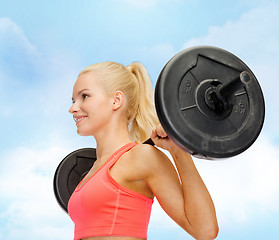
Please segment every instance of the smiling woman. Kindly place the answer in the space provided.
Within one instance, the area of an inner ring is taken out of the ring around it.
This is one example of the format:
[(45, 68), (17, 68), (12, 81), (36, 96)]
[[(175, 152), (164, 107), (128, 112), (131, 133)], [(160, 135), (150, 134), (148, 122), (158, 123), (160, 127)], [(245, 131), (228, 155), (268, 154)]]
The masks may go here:
[[(154, 197), (156, 197), (165, 212), (180, 226), (195, 238), (200, 239), (213, 239), (217, 236), (218, 228), (214, 205), (208, 192), (189, 154), (177, 147), (172, 140), (168, 138), (162, 127), (158, 123), (153, 100), (153, 90), (149, 76), (143, 65), (139, 63), (133, 63), (126, 67), (120, 64), (112, 62), (104, 62), (87, 67), (80, 74), (73, 88), (73, 104), (69, 111), (73, 116), (79, 135), (88, 136), (94, 136), (97, 144), (96, 154), (97, 158), (93, 166), (76, 188), (69, 200), (67, 211), (75, 224), (75, 240), (83, 239), (102, 240), (108, 239), (113, 240), (123, 239), (128, 240), (147, 239), (147, 233), (149, 220)], [(156, 145), (169, 151), (173, 158), (178, 172), (174, 168), (168, 157), (155, 147), (140, 143), (150, 137)]]

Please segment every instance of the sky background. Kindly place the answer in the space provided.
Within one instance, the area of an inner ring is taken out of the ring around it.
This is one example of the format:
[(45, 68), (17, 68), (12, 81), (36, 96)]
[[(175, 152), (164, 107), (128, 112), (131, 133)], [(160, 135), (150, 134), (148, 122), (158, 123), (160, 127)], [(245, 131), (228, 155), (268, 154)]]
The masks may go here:
[[(95, 147), (95, 141), (89, 137), (81, 137), (76, 134), (76, 127), (68, 110), (71, 105), (72, 88), (78, 74), (83, 68), (94, 63), (109, 60), (116, 61), (127, 65), (134, 61), (141, 61), (149, 72), (154, 86), (161, 69), (174, 54), (188, 47), (200, 45), (211, 45), (223, 48), (233, 53), (243, 60), (254, 72), (263, 90), (266, 106), (266, 116), (263, 129), (257, 141), (243, 154), (225, 161), (209, 161), (194, 159), (197, 167), (210, 192), (215, 203), (220, 230), (217, 240), (279, 239), (278, 227), (279, 223), (279, 139), (278, 108), (279, 96), (278, 92), (279, 60), (279, 1), (265, 0), (206, 1), (198, 0), (113, 0), (96, 1), (92, 0), (66, 1), (0, 0), (0, 115), (1, 119), (0, 172), (0, 239), (13, 240), (17, 239), (42, 240), (68, 240), (73, 238), (73, 224), (68, 216), (59, 206), (54, 196), (52, 183), (55, 170), (59, 163), (69, 152), (86, 147)], [(160, 209), (159, 205), (155, 202), (150, 222), (149, 240), (170, 240), (193, 239), (182, 230)]]

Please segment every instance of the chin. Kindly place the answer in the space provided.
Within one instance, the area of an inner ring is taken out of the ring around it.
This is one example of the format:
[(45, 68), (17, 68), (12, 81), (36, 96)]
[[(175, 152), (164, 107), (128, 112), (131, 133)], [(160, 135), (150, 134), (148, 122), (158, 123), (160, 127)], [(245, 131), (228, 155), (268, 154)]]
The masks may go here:
[(80, 136), (90, 136), (90, 133), (89, 135), (87, 131), (77, 130), (77, 134)]

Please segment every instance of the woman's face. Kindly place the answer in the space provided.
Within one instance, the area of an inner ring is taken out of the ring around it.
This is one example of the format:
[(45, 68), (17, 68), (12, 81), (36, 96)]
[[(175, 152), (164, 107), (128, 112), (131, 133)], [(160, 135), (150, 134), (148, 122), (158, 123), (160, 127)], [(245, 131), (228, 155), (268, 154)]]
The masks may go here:
[(75, 84), (73, 88), (73, 104), (69, 111), (72, 114), (77, 127), (77, 134), (84, 136), (94, 135), (105, 127), (111, 118), (112, 111), (113, 97), (108, 96), (104, 91), (100, 83), (100, 76), (95, 72), (89, 72), (80, 75)]

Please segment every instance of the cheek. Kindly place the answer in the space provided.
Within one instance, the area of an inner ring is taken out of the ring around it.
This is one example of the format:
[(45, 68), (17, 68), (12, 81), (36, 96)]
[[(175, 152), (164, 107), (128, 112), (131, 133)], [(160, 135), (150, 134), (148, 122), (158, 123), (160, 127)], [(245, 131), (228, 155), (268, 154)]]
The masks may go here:
[(77, 133), (81, 136), (88, 136), (93, 135), (99, 130), (106, 126), (111, 119), (113, 110), (109, 108), (109, 104), (106, 102), (101, 101), (92, 103), (87, 102), (87, 103), (83, 105), (83, 109), (82, 110), (87, 114), (88, 118), (86, 119), (77, 126)]
[(82, 105), (83, 111), (84, 111), (88, 114), (92, 113), (93, 114), (97, 114), (103, 112), (108, 112), (110, 110), (111, 106), (110, 102), (106, 99), (100, 98), (101, 99), (96, 98), (96, 99), (91, 98), (93, 99), (89, 99), (83, 103), (83, 107)]

